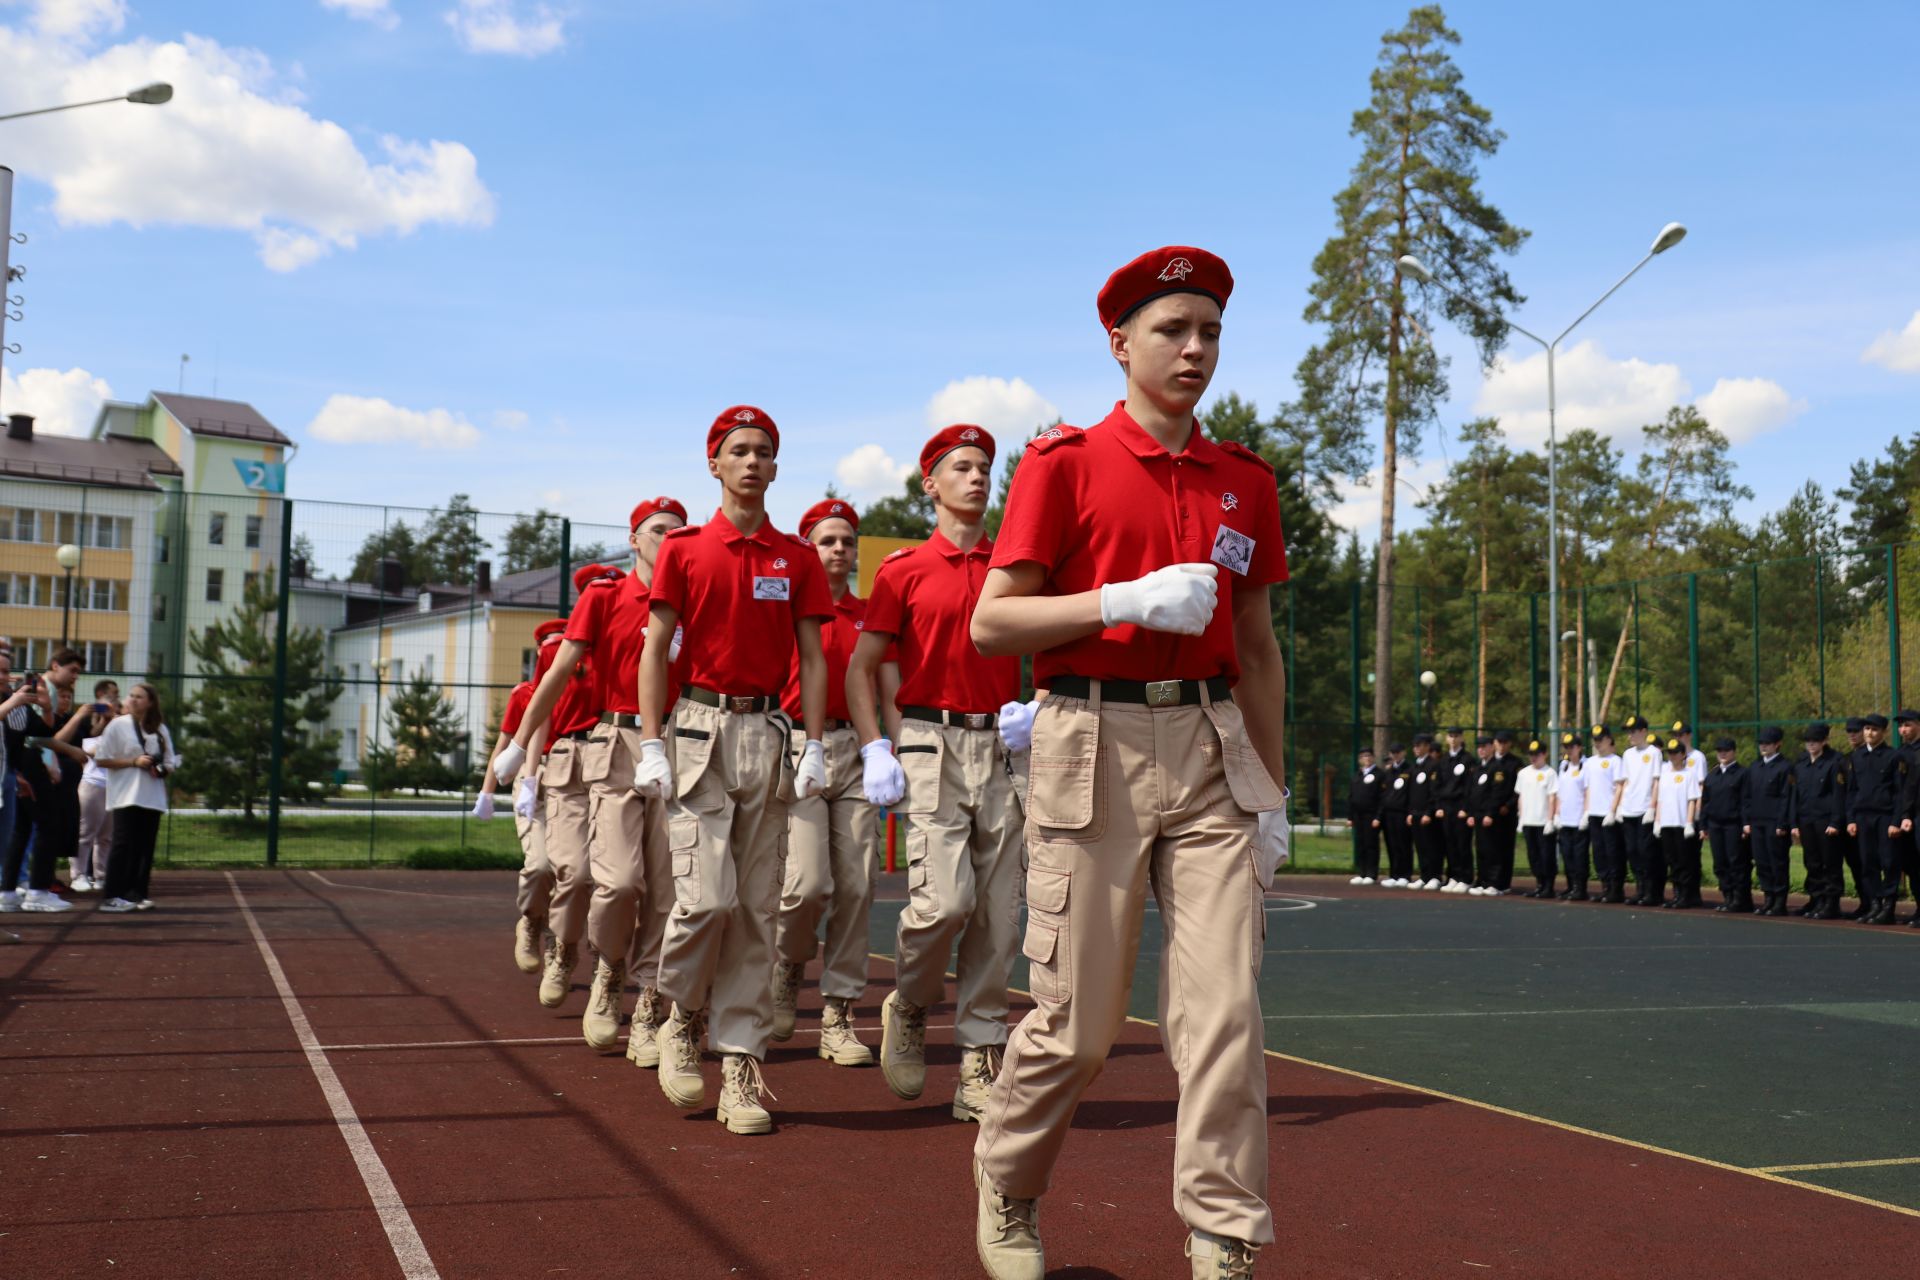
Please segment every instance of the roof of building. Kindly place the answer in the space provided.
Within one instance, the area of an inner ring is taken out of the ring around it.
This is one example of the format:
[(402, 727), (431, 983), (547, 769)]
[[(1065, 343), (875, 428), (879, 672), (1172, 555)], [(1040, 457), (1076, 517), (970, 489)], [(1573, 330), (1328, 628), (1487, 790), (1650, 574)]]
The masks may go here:
[(153, 399), (195, 434), (254, 441), (283, 446), (291, 445), (292, 441), (269, 422), (252, 406), (243, 402), (155, 391), (151, 393)]
[(181, 476), (180, 466), (151, 440), (113, 434), (94, 439), (44, 434), (36, 431), (29, 440), (19, 440), (0, 432), (0, 474), (24, 479), (130, 489), (158, 490), (152, 475)]
[[(337, 629), (342, 631), (374, 626), (392, 626), (424, 619), (438, 619), (476, 609), (484, 602), (501, 609), (532, 609), (552, 613), (558, 609), (560, 569), (551, 566), (498, 576), (494, 579), (491, 592), (474, 599), (473, 587), (456, 584), (430, 584), (424, 587), (407, 587), (402, 589), (415, 599), (422, 593), (428, 596), (430, 607), (424, 610), (406, 608), (377, 617), (354, 622)], [(315, 585), (296, 578), (291, 586), (296, 590)]]

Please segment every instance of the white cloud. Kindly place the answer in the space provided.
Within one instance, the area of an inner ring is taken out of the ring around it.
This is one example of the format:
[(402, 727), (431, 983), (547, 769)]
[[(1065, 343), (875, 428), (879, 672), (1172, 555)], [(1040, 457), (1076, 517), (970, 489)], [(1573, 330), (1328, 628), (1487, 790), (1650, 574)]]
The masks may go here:
[(958, 422), (979, 425), (994, 433), (1004, 452), (1011, 443), (1025, 441), (1038, 429), (1060, 419), (1060, 411), (1021, 378), (1008, 379), (978, 375), (952, 381), (929, 399), (925, 414), (927, 425), (935, 430)]
[(865, 444), (838, 460), (835, 469), (836, 480), (856, 501), (864, 502), (897, 494), (906, 479), (917, 467), (917, 462), (897, 463), (880, 444)]
[(512, 431), (517, 431), (525, 427), (529, 420), (529, 415), (524, 411), (513, 409), (502, 409), (494, 412), (491, 419), (493, 425), (497, 428)]
[(62, 371), (50, 368), (28, 368), (17, 376), (10, 370), (0, 370), (0, 404), (7, 414), (24, 413), (34, 416), (36, 433), (83, 437), (89, 435), (102, 402), (111, 397), (111, 389), (105, 380), (79, 368)]
[(316, 439), (339, 444), (391, 444), (410, 443), (422, 449), (467, 449), (479, 442), (480, 432), (464, 418), (444, 409), (416, 410), (397, 406), (382, 398), (336, 394), (330, 397), (308, 427), (308, 433)]
[(534, 57), (554, 51), (564, 44), (563, 20), (559, 12), (544, 4), (530, 5), (524, 18), (514, 0), (459, 0), (458, 7), (447, 11), (443, 16), (467, 52)]
[[(1636, 358), (1614, 361), (1593, 341), (1583, 341), (1558, 355), (1555, 367), (1558, 429), (1563, 433), (1573, 429), (1592, 429), (1609, 438), (1637, 435), (1640, 428), (1664, 418), (1669, 408), (1688, 399), (1691, 388), (1675, 364), (1650, 364)], [(1475, 414), (1498, 417), (1510, 440), (1529, 449), (1544, 445), (1547, 435), (1546, 354), (1538, 353), (1516, 361), (1501, 358), (1484, 382), (1474, 408)]]
[[(1377, 543), (1382, 504), (1380, 468), (1376, 467), (1368, 475), (1364, 484), (1342, 481), (1336, 485), (1337, 504), (1329, 514), (1340, 528), (1359, 533), (1364, 544)], [(1433, 485), (1446, 478), (1447, 464), (1439, 458), (1429, 458), (1408, 464), (1403, 460), (1398, 469), (1398, 495), (1396, 501), (1396, 529), (1403, 530), (1424, 522), (1424, 515), (1415, 505), (1428, 493)]]
[(1765, 378), (1721, 378), (1711, 390), (1696, 400), (1696, 407), (1709, 423), (1732, 443), (1739, 444), (1782, 426), (1806, 411), (1809, 402), (1791, 396), (1780, 384)]
[(1879, 364), (1892, 371), (1900, 373), (1920, 373), (1920, 310), (1917, 310), (1904, 328), (1898, 332), (1887, 330), (1878, 335), (1862, 354), (1862, 361)]
[(0, 111), (111, 96), (148, 81), (167, 81), (176, 89), (169, 105), (105, 107), (9, 123), (9, 164), (53, 186), (57, 218), (68, 225), (178, 225), (243, 230), (255, 238), (262, 261), (273, 271), (295, 270), (337, 249), (352, 249), (363, 235), (411, 232), (432, 224), (484, 226), (493, 218), (493, 197), (478, 178), (476, 157), (463, 143), (382, 137), (369, 154), (343, 126), (307, 112), (289, 81), (263, 53), (188, 34), (175, 41), (103, 42), (123, 24), (126, 8), (117, 0), (40, 0), (24, 25), (0, 25), (0, 64), (9, 69), (0, 86)]
[(371, 23), (389, 31), (398, 25), (399, 18), (391, 9), (390, 0), (321, 0), (322, 7), (342, 12), (350, 18)]

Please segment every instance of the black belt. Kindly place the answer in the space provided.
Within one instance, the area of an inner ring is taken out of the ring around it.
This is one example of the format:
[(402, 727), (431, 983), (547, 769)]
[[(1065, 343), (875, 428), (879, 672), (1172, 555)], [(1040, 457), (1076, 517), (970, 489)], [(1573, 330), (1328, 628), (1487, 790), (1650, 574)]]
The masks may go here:
[(980, 730), (997, 728), (997, 713), (964, 713), (919, 706), (900, 707), (901, 718), (938, 724), (951, 727)]
[(589, 738), (592, 731), (589, 729), (581, 729), (557, 735), (557, 740), (578, 740), (583, 741)]
[(751, 696), (725, 695), (697, 686), (688, 685), (683, 688), (683, 696), (691, 701), (733, 713), (758, 713), (777, 709), (778, 702), (775, 697), (763, 695)]
[(618, 728), (631, 729), (641, 729), (641, 718), (638, 714), (603, 712), (599, 718), (599, 724), (611, 724)]
[[(1228, 701), (1231, 697), (1231, 687), (1225, 677), (1214, 677), (1205, 681), (1179, 680), (1148, 682), (1125, 680), (1099, 680), (1101, 701), (1158, 707), (1171, 706), (1201, 705), (1200, 689), (1204, 685), (1209, 701)], [(1064, 675), (1053, 678), (1047, 685), (1049, 695), (1083, 699), (1091, 698), (1094, 681), (1085, 677)]]

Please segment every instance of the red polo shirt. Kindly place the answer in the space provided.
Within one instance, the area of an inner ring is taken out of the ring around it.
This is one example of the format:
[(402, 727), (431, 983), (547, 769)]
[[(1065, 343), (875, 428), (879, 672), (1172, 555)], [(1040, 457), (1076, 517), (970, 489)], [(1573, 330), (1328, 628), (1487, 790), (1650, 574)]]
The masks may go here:
[(881, 564), (867, 611), (867, 629), (896, 637), (903, 682), (896, 699), (898, 706), (923, 706), (958, 712), (992, 712), (1019, 695), (1021, 663), (1017, 657), (985, 658), (970, 641), (970, 619), (996, 547), (992, 539), (983, 538), (973, 549), (963, 552), (937, 530), (921, 546), (893, 553)]
[(1232, 631), (1233, 591), (1286, 581), (1288, 574), (1274, 472), (1250, 450), (1209, 441), (1196, 423), (1183, 452), (1171, 455), (1118, 404), (1107, 418), (1092, 429), (1055, 428), (1030, 444), (1013, 481), (992, 562), (996, 567), (1036, 561), (1046, 571), (1044, 594), (1068, 595), (1134, 579), (1171, 564), (1209, 561), (1220, 564), (1218, 606), (1207, 632), (1194, 638), (1128, 625), (1109, 628), (1035, 655), (1035, 684), (1044, 688), (1055, 675), (1134, 680), (1238, 678), (1238, 667)]
[[(585, 646), (592, 654), (594, 697), (598, 711), (638, 715), (638, 668), (650, 614), (650, 590), (635, 572), (618, 580), (600, 579), (587, 585), (568, 620), (565, 639)], [(678, 698), (680, 662), (670, 667), (666, 708), (670, 710)]]
[[(822, 626), (822, 645), (828, 672), (825, 716), (829, 719), (850, 720), (850, 713), (846, 697), (846, 678), (853, 650), (864, 628), (867, 603), (850, 590), (835, 604), (835, 616)], [(797, 722), (802, 714), (800, 692), (798, 652), (796, 647), (782, 699), (782, 707)]]
[(803, 618), (831, 619), (837, 614), (815, 546), (804, 539), (777, 531), (766, 521), (751, 536), (741, 532), (718, 510), (707, 524), (673, 530), (664, 540), (655, 569), (650, 601), (674, 610), (684, 628), (685, 682), (726, 695), (779, 695), (796, 658), (796, 624)]
[(500, 728), (502, 733), (510, 737), (517, 734), (536, 686), (530, 681), (523, 681), (513, 687), (509, 694)]
[(550, 742), (564, 735), (591, 729), (598, 721), (599, 709), (597, 702), (593, 657), (590, 653), (583, 656), (574, 673), (566, 682), (549, 720), (548, 737)]

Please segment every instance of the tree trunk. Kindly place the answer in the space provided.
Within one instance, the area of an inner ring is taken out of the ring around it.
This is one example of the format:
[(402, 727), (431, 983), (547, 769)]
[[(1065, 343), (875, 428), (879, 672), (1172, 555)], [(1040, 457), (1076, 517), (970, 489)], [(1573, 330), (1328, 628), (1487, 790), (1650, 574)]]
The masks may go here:
[(1395, 379), (1390, 375), (1382, 469), (1383, 490), (1377, 562), (1376, 628), (1374, 662), (1374, 746), (1376, 759), (1385, 759), (1391, 713), (1391, 672), (1393, 628), (1394, 492), (1397, 481), (1397, 455), (1391, 385)]
[[(1606, 711), (1611, 701), (1631, 629), (1637, 615), (1638, 598), (1636, 589), (1633, 593), (1629, 610), (1618, 637), (1604, 695), (1600, 702), (1600, 719), (1604, 720)], [(1659, 499), (1649, 521), (1643, 550), (1650, 554), (1655, 545), (1660, 519), (1671, 490), (1675, 464), (1670, 461)]]
[(1477, 665), (1475, 723), (1476, 730), (1482, 730), (1486, 724), (1487, 647), (1486, 643), (1487, 623), (1485, 603), (1488, 591), (1489, 579), (1485, 533), (1483, 525), (1480, 550), (1480, 606), (1477, 612)]

